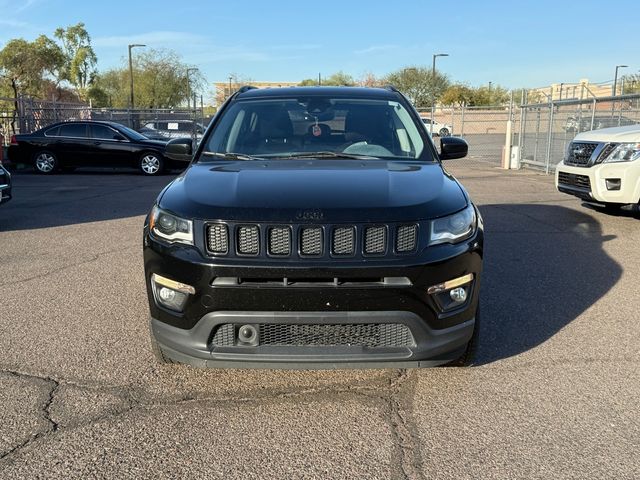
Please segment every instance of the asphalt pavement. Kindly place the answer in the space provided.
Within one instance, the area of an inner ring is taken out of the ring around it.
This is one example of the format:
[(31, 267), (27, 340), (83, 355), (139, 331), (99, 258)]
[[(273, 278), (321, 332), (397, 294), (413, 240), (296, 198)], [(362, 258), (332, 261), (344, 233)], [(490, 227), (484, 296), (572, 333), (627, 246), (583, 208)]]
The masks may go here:
[(460, 178), (482, 210), (486, 232), (486, 255), (482, 289), (482, 321), (476, 367), (460, 368), (303, 371), (249, 370), (203, 370), (186, 366), (157, 364), (150, 351), (141, 249), (143, 219), (158, 192), (172, 177), (147, 178), (132, 173), (85, 172), (47, 177), (26, 173), (14, 174), (13, 200), (0, 208), (0, 478), (102, 478), (341, 479), (640, 478), (640, 296), (637, 289), (640, 276), (640, 214), (630, 210), (611, 215), (556, 192), (551, 178), (531, 172), (508, 172), (468, 161), (446, 164)]

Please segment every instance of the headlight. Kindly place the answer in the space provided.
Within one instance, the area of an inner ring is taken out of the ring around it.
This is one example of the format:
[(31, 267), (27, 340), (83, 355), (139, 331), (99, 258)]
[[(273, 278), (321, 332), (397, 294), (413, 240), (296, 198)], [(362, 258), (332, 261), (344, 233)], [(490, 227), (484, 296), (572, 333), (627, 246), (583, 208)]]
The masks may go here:
[(606, 163), (627, 162), (637, 160), (640, 156), (640, 143), (621, 143), (614, 148), (609, 155), (606, 156), (602, 161), (602, 163)]
[(150, 221), (150, 230), (157, 236), (170, 242), (178, 242), (193, 245), (193, 226), (192, 221), (183, 219), (160, 209), (156, 205), (151, 212)]
[(432, 221), (429, 245), (433, 245), (445, 243), (457, 243), (470, 237), (474, 234), (477, 224), (477, 218), (475, 209), (471, 203), (467, 208), (455, 214)]

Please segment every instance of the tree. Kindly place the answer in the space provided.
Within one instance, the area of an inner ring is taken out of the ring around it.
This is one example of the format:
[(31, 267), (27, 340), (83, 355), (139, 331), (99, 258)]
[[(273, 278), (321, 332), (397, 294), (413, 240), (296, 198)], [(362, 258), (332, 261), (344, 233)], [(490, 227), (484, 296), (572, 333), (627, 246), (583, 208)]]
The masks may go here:
[[(186, 102), (188, 92), (193, 94), (204, 87), (204, 78), (198, 70), (194, 71), (190, 69), (189, 78), (190, 87), (187, 86), (187, 71), (188, 65), (182, 62), (180, 57), (174, 51), (149, 49), (135, 56), (133, 65), (135, 105), (139, 108), (174, 108)], [(87, 95), (97, 107), (107, 107), (124, 108), (128, 107), (130, 99), (130, 76), (128, 64), (121, 67), (108, 70), (96, 76), (87, 91)]]
[(640, 93), (640, 74), (629, 74), (631, 75), (626, 75), (622, 77), (622, 83), (620, 84), (624, 86), (624, 94), (629, 94)]
[[(334, 73), (328, 77), (321, 78), (321, 85), (326, 86), (355, 86), (357, 83), (354, 78), (350, 75), (342, 71), (337, 71), (339, 72)], [(318, 79), (307, 78), (301, 81), (298, 85), (301, 86), (314, 86), (318, 85)]]
[(408, 67), (388, 74), (385, 79), (387, 83), (392, 84), (406, 95), (413, 103), (418, 108), (430, 107), (434, 99), (438, 99), (449, 86), (450, 83), (447, 76), (437, 71), (433, 76), (431, 68), (421, 67)]
[(0, 52), (0, 68), (6, 78), (7, 76), (14, 98), (21, 94), (27, 94), (44, 97), (46, 93), (45, 86), (53, 82), (56, 88), (60, 81), (60, 71), (63, 67), (64, 61), (64, 56), (60, 48), (50, 39), (43, 34), (31, 42), (21, 39), (11, 39)]
[(368, 87), (380, 87), (385, 85), (385, 79), (377, 77), (371, 72), (367, 72), (359, 79), (357, 83), (361, 86)]
[(62, 78), (70, 82), (77, 90), (80, 95), (84, 96), (86, 89), (92, 81), (96, 73), (97, 57), (91, 45), (91, 40), (89, 35), (85, 28), (85, 24), (81, 22), (66, 28), (57, 28), (54, 34), (56, 38), (60, 40), (65, 58)]
[(455, 84), (450, 86), (445, 90), (440, 98), (440, 102), (444, 105), (451, 106), (457, 106), (472, 105), (474, 100), (474, 92), (472, 88), (464, 84)]

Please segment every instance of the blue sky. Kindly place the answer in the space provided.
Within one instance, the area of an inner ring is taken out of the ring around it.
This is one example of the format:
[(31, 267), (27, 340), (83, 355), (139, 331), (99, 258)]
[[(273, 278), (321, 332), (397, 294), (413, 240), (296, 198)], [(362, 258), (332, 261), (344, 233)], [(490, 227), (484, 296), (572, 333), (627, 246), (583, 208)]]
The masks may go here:
[(138, 1), (0, 0), (0, 48), (9, 38), (22, 37), (31, 39), (42, 33), (51, 35), (56, 27), (84, 22), (91, 36), (102, 70), (120, 64), (126, 55), (128, 43), (144, 43), (151, 47), (174, 49), (188, 62), (200, 68), (209, 82), (224, 81), (231, 72), (253, 80), (276, 81), (295, 81), (341, 70), (358, 77), (368, 72), (380, 75), (410, 65), (431, 65), (432, 53), (449, 53), (451, 57), (438, 59), (438, 68), (453, 80), (479, 85), (491, 82), (510, 88), (534, 87), (588, 78), (593, 82), (612, 80), (616, 63), (630, 65), (623, 73), (637, 73), (640, 68), (640, 52), (633, 30), (640, 15), (640, 2), (632, 0), (567, 2), (560, 0), (518, 1), (472, 0), (444, 1), (355, 1), (341, 0), (207, 2), (199, 1)]

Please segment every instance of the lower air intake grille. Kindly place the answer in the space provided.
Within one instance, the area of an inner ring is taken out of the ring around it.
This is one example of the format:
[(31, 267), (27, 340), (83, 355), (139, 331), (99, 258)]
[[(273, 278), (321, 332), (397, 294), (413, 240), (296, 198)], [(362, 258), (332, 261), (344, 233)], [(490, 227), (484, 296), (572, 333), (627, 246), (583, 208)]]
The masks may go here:
[(241, 226), (238, 230), (238, 253), (246, 255), (257, 255), (259, 252), (259, 230), (257, 226)]
[(287, 227), (274, 227), (269, 230), (269, 253), (272, 255), (289, 255), (291, 251), (291, 230)]
[[(377, 348), (394, 348), (415, 346), (415, 341), (408, 327), (402, 324), (297, 324), (293, 325), (285, 324), (262, 324), (258, 326), (259, 333), (258, 346), (290, 346), (294, 347), (335, 346), (347, 346)], [(223, 324), (218, 327), (212, 341), (213, 347), (232, 347), (236, 345), (235, 325), (231, 324)]]
[(396, 246), (396, 252), (408, 252), (412, 251), (416, 248), (417, 238), (417, 225), (406, 225), (404, 226), (400, 226), (397, 231)]
[(322, 254), (322, 241), (323, 233), (322, 228), (317, 228), (313, 227), (311, 228), (304, 228), (301, 233), (300, 248), (302, 254), (312, 256)]
[(208, 250), (213, 253), (223, 254), (228, 252), (228, 233), (227, 226), (223, 224), (214, 224), (208, 226), (207, 245)]
[(355, 229), (352, 227), (338, 227), (333, 232), (333, 253), (336, 255), (351, 255), (354, 253), (355, 243)]
[(386, 248), (386, 228), (383, 226), (367, 227), (365, 233), (365, 241), (364, 250), (366, 254), (381, 254), (385, 252)]
[(586, 189), (590, 191), (591, 189), (590, 180), (588, 176), (584, 175), (575, 174), (564, 172), (559, 172), (558, 177), (558, 183), (561, 184), (577, 187)]

